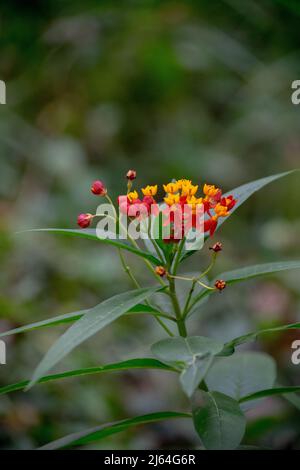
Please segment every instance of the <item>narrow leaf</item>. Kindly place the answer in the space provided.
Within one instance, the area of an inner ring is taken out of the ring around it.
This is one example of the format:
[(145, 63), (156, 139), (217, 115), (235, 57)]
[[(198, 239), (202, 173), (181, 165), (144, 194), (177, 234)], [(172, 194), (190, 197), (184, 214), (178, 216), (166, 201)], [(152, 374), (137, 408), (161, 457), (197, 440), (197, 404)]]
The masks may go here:
[[(261, 189), (265, 186), (274, 181), (278, 179), (293, 173), (293, 172), (298, 171), (297, 169), (273, 175), (256, 180), (250, 182), (242, 185), (231, 190), (224, 194), (225, 198), (226, 196), (233, 195), (237, 202), (234, 208), (230, 210), (231, 215), (254, 193)], [(184, 252), (182, 256), (182, 260), (186, 259), (194, 253), (192, 250)], [(217, 231), (220, 227), (230, 216), (225, 218), (220, 218), (217, 228)], [(210, 238), (207, 235), (206, 239)]]
[[(47, 327), (55, 326), (76, 321), (81, 318), (84, 314), (88, 313), (90, 309), (87, 309), (76, 312), (69, 313), (53, 317), (49, 319), (43, 320), (29, 324), (10, 330), (0, 333), (0, 338), (3, 337), (21, 333), (39, 329)], [(126, 314), (145, 313), (153, 314), (157, 313), (156, 309), (150, 306), (142, 304), (138, 304), (127, 311)]]
[(54, 450), (74, 446), (82, 445), (102, 439), (113, 434), (125, 431), (135, 426), (157, 422), (164, 420), (180, 418), (191, 418), (191, 414), (169, 411), (161, 412), (149, 414), (112, 423), (106, 424), (75, 433), (50, 443), (40, 448), (40, 450)]
[[(261, 276), (274, 274), (283, 271), (300, 268), (300, 261), (296, 260), (297, 261), (285, 261), (279, 262), (267, 263), (240, 268), (230, 271), (225, 272), (218, 274), (211, 284), (213, 286), (216, 280), (219, 279), (225, 280), (228, 286), (229, 285), (234, 283), (246, 281), (253, 278)], [(199, 294), (195, 296), (193, 301), (193, 305), (195, 305), (209, 295), (216, 292), (215, 290), (202, 290)], [(190, 315), (194, 312), (191, 311), (189, 315)]]
[(218, 392), (207, 392), (200, 390), (197, 395), (193, 405), (193, 419), (195, 428), (202, 441), (205, 448), (209, 450), (227, 450), (234, 449), (238, 447), (244, 435), (245, 431), (246, 421), (237, 401), (230, 397)]
[(161, 289), (161, 287), (153, 287), (151, 288), (138, 289), (120, 294), (106, 300), (90, 310), (64, 333), (54, 344), (49, 350), (38, 366), (34, 373), (29, 386), (30, 387), (35, 383), (63, 358), (76, 347), (84, 341), (121, 316), (130, 309), (154, 293)]
[[(45, 383), (78, 376), (89, 375), (107, 372), (121, 371), (135, 369), (158, 369), (175, 372), (175, 369), (152, 358), (140, 358), (136, 359), (132, 359), (116, 363), (96, 367), (84, 368), (67, 371), (61, 373), (44, 376), (39, 379), (37, 383)], [(20, 382), (8, 385), (0, 388), (0, 395), (24, 389), (28, 385), (30, 381), (25, 380)]]
[(101, 238), (97, 234), (97, 231), (93, 229), (80, 229), (82, 230), (74, 229), (44, 228), (46, 229), (38, 229), (28, 230), (18, 233), (37, 232), (50, 232), (52, 233), (89, 239), (98, 241), (101, 243), (108, 244), (135, 254), (140, 257), (147, 259), (155, 265), (160, 265), (161, 261), (150, 253), (136, 248), (129, 243), (125, 240), (120, 240), (115, 238), (115, 234), (107, 232), (106, 235), (107, 238)]
[[(244, 184), (231, 190), (224, 194), (225, 198), (226, 197), (232, 194), (237, 201), (235, 207), (229, 212), (233, 213), (253, 194), (267, 185), (276, 180), (291, 174), (297, 170), (289, 170), (291, 171), (284, 172), (266, 177)], [(218, 228), (225, 222), (226, 218), (221, 218), (219, 223)]]
[(225, 344), (224, 349), (234, 349), (235, 347), (244, 343), (250, 342), (256, 340), (258, 336), (269, 333), (279, 332), (291, 329), (299, 329), (300, 327), (300, 322), (296, 323), (295, 323), (269, 328), (263, 329), (258, 331), (249, 333), (238, 337)]
[(283, 395), (287, 394), (300, 392), (300, 386), (289, 386), (291, 387), (286, 387), (272, 388), (263, 390), (244, 396), (240, 398), (239, 402), (242, 403), (261, 398), (277, 395)]
[(217, 278), (225, 280), (228, 284), (232, 284), (238, 282), (245, 281), (249, 279), (265, 275), (276, 273), (287, 270), (296, 269), (300, 269), (300, 261), (296, 260), (297, 261), (287, 261), (268, 263), (256, 265), (249, 266), (226, 272), (219, 274)]

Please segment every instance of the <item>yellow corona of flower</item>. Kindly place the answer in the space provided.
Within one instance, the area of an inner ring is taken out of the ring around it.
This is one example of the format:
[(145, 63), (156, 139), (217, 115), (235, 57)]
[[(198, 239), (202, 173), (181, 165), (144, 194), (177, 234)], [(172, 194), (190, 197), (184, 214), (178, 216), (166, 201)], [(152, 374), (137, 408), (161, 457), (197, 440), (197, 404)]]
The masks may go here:
[(132, 202), (137, 199), (138, 199), (138, 195), (137, 191), (131, 191), (133, 192), (129, 192), (127, 195), (128, 198), (130, 202)]
[(190, 185), (192, 184), (192, 181), (191, 180), (183, 179), (179, 179), (181, 180), (177, 180), (178, 189), (182, 189), (183, 186)]
[(179, 191), (179, 187), (177, 183), (177, 182), (172, 182), (165, 185), (164, 183), (163, 187), (165, 192), (168, 193), (173, 194)]
[(183, 183), (181, 189), (182, 193), (182, 197), (183, 196), (191, 197), (195, 195), (198, 190), (198, 185), (193, 185), (190, 183), (185, 183), (184, 185)]
[(169, 206), (171, 206), (175, 204), (179, 203), (180, 197), (180, 195), (178, 194), (168, 194), (164, 199), (165, 203)]
[(225, 217), (229, 215), (229, 212), (227, 207), (219, 203), (215, 206), (215, 208), (214, 209), (217, 217)]
[(157, 185), (153, 185), (153, 186), (148, 185), (144, 188), (142, 188), (142, 192), (144, 196), (150, 196), (152, 197), (156, 195), (158, 187)]
[(203, 191), (204, 194), (209, 197), (213, 197), (217, 195), (217, 193), (221, 190), (214, 185), (204, 184)]
[(198, 206), (203, 204), (203, 197), (197, 198), (193, 195), (193, 196), (187, 199), (187, 203), (192, 209), (193, 214), (195, 214)]

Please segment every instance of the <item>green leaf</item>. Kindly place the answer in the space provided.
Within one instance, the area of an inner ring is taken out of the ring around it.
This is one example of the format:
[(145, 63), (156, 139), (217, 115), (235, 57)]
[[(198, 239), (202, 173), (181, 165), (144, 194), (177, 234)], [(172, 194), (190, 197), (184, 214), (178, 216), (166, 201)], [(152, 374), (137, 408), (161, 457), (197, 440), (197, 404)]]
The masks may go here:
[[(35, 330), (47, 327), (55, 326), (76, 321), (82, 317), (82, 316), (90, 311), (88, 309), (75, 312), (69, 313), (53, 317), (52, 318), (29, 324), (10, 330), (0, 333), (0, 338), (3, 337), (21, 333)], [(157, 310), (150, 306), (142, 304), (138, 304), (127, 311), (125, 314), (134, 314), (143, 313), (156, 314)]]
[[(237, 202), (234, 208), (231, 209), (230, 214), (234, 213), (251, 195), (270, 183), (278, 179), (293, 173), (293, 172), (298, 171), (297, 169), (273, 175), (250, 182), (235, 188), (231, 190), (224, 194), (225, 198), (226, 196), (233, 195)], [(186, 259), (195, 252), (191, 250), (186, 252), (182, 254), (182, 260)], [(225, 218), (220, 218), (217, 228), (217, 231), (220, 227), (230, 216)], [(208, 235), (206, 239), (210, 238)]]
[(224, 349), (224, 350), (229, 349), (234, 350), (235, 347), (244, 343), (247, 343), (256, 340), (258, 336), (268, 333), (280, 332), (283, 331), (291, 329), (299, 329), (300, 327), (300, 322), (296, 323), (294, 323), (280, 326), (276, 327), (268, 328), (246, 334), (238, 337), (225, 344)]
[[(224, 198), (232, 194), (237, 201), (235, 206), (230, 212), (231, 214), (235, 212), (251, 195), (264, 187), (274, 181), (283, 177), (291, 174), (299, 170), (289, 170), (291, 171), (284, 172), (266, 177), (244, 184), (231, 190), (224, 194)], [(218, 228), (229, 218), (221, 218), (219, 223)]]
[[(116, 363), (95, 367), (84, 368), (67, 371), (61, 373), (44, 376), (39, 379), (37, 383), (44, 383), (51, 382), (67, 378), (89, 375), (107, 372), (111, 372), (128, 370), (135, 369), (158, 369), (175, 372), (175, 369), (162, 363), (161, 362), (151, 358), (139, 358), (135, 359), (132, 359)], [(0, 395), (24, 389), (30, 382), (26, 380), (20, 382), (8, 385), (0, 388)]]
[[(225, 280), (228, 285), (248, 280), (256, 277), (278, 273), (278, 272), (293, 269), (300, 269), (300, 261), (296, 260), (297, 261), (285, 261), (279, 262), (267, 263), (240, 268), (230, 271), (225, 272), (218, 274), (215, 278), (211, 283), (211, 286), (213, 286), (216, 280), (219, 279)], [(193, 301), (193, 305), (195, 305), (209, 295), (216, 292), (216, 290), (204, 290), (194, 297)], [(191, 315), (192, 311), (188, 314)]]
[(128, 430), (138, 425), (140, 425), (152, 423), (170, 419), (183, 418), (191, 418), (191, 414), (169, 411), (153, 413), (123, 420), (116, 422), (102, 425), (69, 435), (48, 444), (40, 448), (40, 450), (52, 450), (75, 446), (84, 445), (104, 438), (113, 434)]
[(154, 293), (161, 289), (161, 287), (148, 288), (138, 289), (120, 294), (106, 300), (90, 310), (64, 333), (54, 344), (49, 350), (38, 366), (34, 373), (29, 386), (30, 387), (36, 382), (70, 352), (81, 343), (92, 336), (125, 313), (130, 309)]
[(74, 229), (44, 228), (46, 229), (36, 229), (28, 230), (18, 233), (37, 232), (47, 232), (69, 236), (79, 237), (98, 241), (101, 243), (103, 243), (114, 246), (118, 248), (126, 250), (137, 255), (138, 256), (148, 260), (155, 265), (160, 265), (161, 261), (150, 253), (136, 248), (129, 243), (125, 240), (120, 241), (119, 239), (113, 238), (116, 236), (112, 233), (106, 232), (106, 236), (111, 238), (100, 238), (98, 230), (98, 236), (96, 230), (92, 229), (80, 229), (82, 230)]
[(238, 401), (245, 395), (251, 394), (263, 389), (272, 387), (276, 379), (276, 364), (272, 357), (264, 353), (256, 352), (244, 352), (235, 354), (230, 357), (216, 358), (213, 364), (207, 374), (205, 380), (207, 387), (211, 390), (220, 392), (229, 396)]
[(209, 450), (227, 450), (234, 449), (238, 447), (244, 435), (245, 431), (246, 421), (237, 401), (230, 397), (218, 392), (207, 392), (199, 391), (193, 404), (193, 419), (195, 428), (202, 441), (205, 448)]
[(49, 319), (44, 320), (32, 323), (0, 333), (0, 338), (3, 337), (21, 333), (52, 326), (56, 326), (61, 324), (73, 322), (81, 318), (84, 314), (88, 312), (88, 310), (81, 310), (83, 311), (74, 312), (61, 315), (53, 317)]
[(300, 268), (300, 261), (296, 260), (297, 261), (287, 261), (268, 263), (256, 265), (249, 266), (245, 267), (222, 273), (215, 278), (226, 280), (227, 284), (232, 284), (237, 282), (246, 281), (246, 280), (265, 275), (276, 273), (282, 271)]
[(252, 393), (241, 398), (239, 400), (240, 403), (248, 402), (249, 401), (276, 395), (283, 395), (287, 394), (300, 392), (300, 386), (292, 386), (288, 387), (280, 387), (267, 389), (258, 391), (259, 392)]
[(183, 338), (182, 337), (165, 339), (154, 344), (151, 349), (154, 355), (163, 362), (177, 368), (182, 371), (180, 377), (180, 381), (184, 391), (190, 398), (206, 374), (212, 362), (214, 356), (223, 350), (224, 345), (209, 338), (198, 336), (193, 337)]

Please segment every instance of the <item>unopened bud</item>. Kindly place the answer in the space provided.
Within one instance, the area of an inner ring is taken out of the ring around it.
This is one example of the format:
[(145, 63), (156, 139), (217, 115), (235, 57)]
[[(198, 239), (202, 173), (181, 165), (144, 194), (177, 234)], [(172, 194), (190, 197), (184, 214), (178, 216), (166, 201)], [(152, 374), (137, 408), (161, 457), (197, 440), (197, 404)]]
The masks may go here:
[(155, 269), (156, 274), (160, 276), (161, 277), (165, 276), (166, 272), (166, 269), (162, 266), (157, 266)]
[(223, 280), (216, 280), (215, 284), (214, 284), (217, 290), (218, 289), (219, 291), (223, 291), (221, 290), (225, 289), (226, 285), (226, 282)]
[(96, 195), (103, 196), (105, 196), (107, 193), (107, 189), (105, 185), (102, 181), (98, 180), (94, 181), (91, 187), (91, 192)]
[(129, 170), (126, 175), (126, 178), (131, 181), (134, 181), (132, 180), (136, 179), (136, 171), (134, 170)]
[(92, 218), (93, 220), (93, 215), (88, 213), (83, 213), (78, 216), (77, 221), (78, 225), (82, 228), (86, 228), (90, 225)]
[(211, 250), (212, 250), (217, 253), (218, 252), (222, 251), (223, 247), (222, 243), (221, 242), (217, 242), (211, 247), (208, 248)]

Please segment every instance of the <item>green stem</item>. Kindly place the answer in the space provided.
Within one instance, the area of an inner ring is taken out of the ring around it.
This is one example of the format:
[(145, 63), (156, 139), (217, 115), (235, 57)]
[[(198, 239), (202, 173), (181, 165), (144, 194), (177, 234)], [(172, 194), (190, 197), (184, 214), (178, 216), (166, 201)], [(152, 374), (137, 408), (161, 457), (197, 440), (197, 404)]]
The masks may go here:
[[(129, 234), (125, 227), (122, 225), (117, 213), (114, 205), (111, 199), (107, 193), (106, 198), (108, 201), (112, 206), (114, 211), (115, 221), (119, 221), (119, 223), (126, 232), (129, 240), (136, 249), (140, 249), (139, 245), (136, 242)], [(161, 278), (161, 277), (156, 274), (155, 270), (149, 261), (145, 259), (143, 259), (143, 260), (147, 266), (147, 267), (151, 273), (160, 284), (165, 287), (166, 285)]]
[[(141, 288), (140, 284), (139, 283), (132, 272), (129, 266), (127, 265), (121, 249), (119, 249), (119, 254), (122, 266), (127, 275), (128, 275), (134, 284), (136, 288)], [(172, 332), (170, 330), (161, 319), (156, 315), (152, 315), (154, 316), (156, 320), (167, 333), (170, 336), (174, 336)], [(169, 317), (163, 313), (158, 311), (159, 315), (166, 318)], [(148, 306), (152, 306), (150, 302), (146, 299), (145, 302)], [(170, 316), (168, 319), (174, 321), (174, 318)]]
[(149, 215), (148, 220), (148, 231), (147, 231), (149, 239), (153, 246), (159, 259), (162, 261), (162, 265), (163, 263), (164, 265), (165, 261), (163, 258), (162, 254), (159, 249), (155, 240), (152, 238), (151, 233), (151, 218)]
[(179, 264), (182, 251), (184, 247), (185, 241), (185, 237), (183, 237), (180, 243), (175, 257), (173, 270), (172, 271), (173, 274), (176, 275)]
[(169, 276), (169, 290), (170, 296), (174, 310), (176, 316), (178, 331), (180, 335), (180, 336), (185, 337), (187, 336), (187, 333), (185, 324), (184, 320), (182, 316), (180, 307), (176, 293), (175, 282), (173, 278)]
[(140, 288), (140, 285), (133, 274), (130, 268), (127, 264), (125, 260), (124, 256), (121, 249), (119, 247), (118, 252), (119, 250), (119, 255), (121, 262), (122, 265), (125, 272), (130, 278), (135, 286), (135, 287)]
[(195, 296), (193, 300), (190, 304), (188, 309), (185, 315), (185, 317), (188, 316), (189, 313), (196, 304), (201, 300), (208, 295), (213, 292), (217, 292), (217, 289), (211, 289), (210, 291), (206, 290), (201, 292), (197, 295)]
[(215, 252), (213, 252), (212, 257), (211, 263), (209, 264), (208, 268), (197, 277), (197, 281), (198, 280), (203, 277), (207, 275), (205, 274), (208, 274), (213, 267), (215, 263), (217, 255), (217, 253)]
[[(138, 288), (140, 288), (140, 285), (131, 271), (129, 266), (127, 265), (120, 248), (119, 253), (121, 262), (125, 272), (127, 273), (134, 284)], [(156, 275), (155, 271), (151, 264), (148, 260), (144, 260), (147, 266), (157, 280), (165, 287), (166, 285), (158, 275)], [(158, 322), (167, 333), (170, 336), (174, 336), (170, 330), (158, 316), (154, 316)], [(106, 198), (112, 206), (114, 211), (115, 221), (117, 222), (119, 219), (114, 205), (110, 197), (106, 194)], [(131, 238), (127, 230), (127, 235), (129, 239), (135, 248), (139, 249), (139, 247), (135, 240)], [(146, 298), (145, 303), (150, 306), (152, 306)]]
[(189, 307), (192, 297), (195, 288), (196, 282), (196, 280), (194, 280), (192, 281), (192, 285), (191, 287), (188, 295), (186, 301), (183, 311), (183, 318), (185, 319), (189, 311)]

